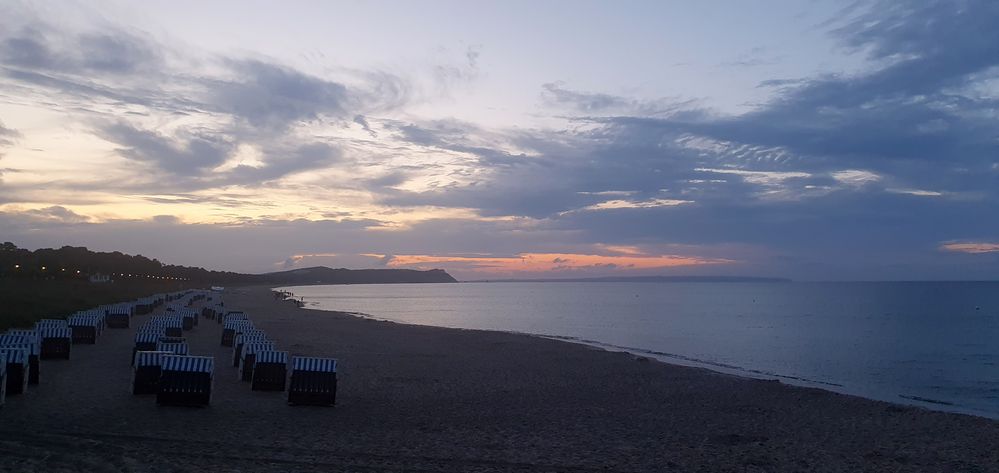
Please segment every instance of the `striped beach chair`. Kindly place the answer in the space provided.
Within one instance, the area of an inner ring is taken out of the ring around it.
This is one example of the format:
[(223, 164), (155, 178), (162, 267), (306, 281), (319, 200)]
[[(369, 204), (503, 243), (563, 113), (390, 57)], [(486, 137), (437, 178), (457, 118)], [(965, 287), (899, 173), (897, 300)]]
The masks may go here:
[(129, 328), (133, 311), (134, 310), (133, 306), (125, 304), (117, 304), (108, 308), (106, 312), (106, 324), (108, 328)]
[(6, 390), (7, 394), (21, 394), (27, 391), (29, 380), (29, 364), (28, 357), (30, 350), (26, 348), (3, 347), (0, 351), (5, 359), (6, 379)]
[(134, 365), (136, 354), (140, 351), (155, 351), (160, 340), (163, 335), (162, 330), (149, 330), (136, 333), (134, 340), (134, 343), (132, 355), (133, 365)]
[(157, 394), (159, 381), (161, 376), (162, 366), (162, 360), (164, 356), (173, 355), (173, 352), (149, 351), (140, 351), (136, 353), (131, 387), (132, 394), (138, 395), (143, 394)]
[(251, 390), (270, 391), (284, 391), (287, 383), (287, 367), (289, 356), (288, 351), (264, 350), (256, 353), (255, 362), (252, 375)]
[(156, 351), (160, 351), (169, 352), (176, 355), (188, 355), (189, 351), (188, 343), (184, 342), (165, 342), (161, 341), (157, 343)]
[(160, 315), (154, 317), (148, 321), (148, 326), (161, 328), (166, 336), (181, 337), (183, 336), (184, 324), (182, 317), (178, 314), (174, 313), (172, 314)]
[(236, 319), (232, 320), (228, 320), (223, 323), (223, 328), (221, 338), (221, 346), (233, 346), (233, 342), (237, 333), (241, 333), (253, 328), (252, 322), (245, 319)]
[(37, 328), (40, 340), (40, 359), (69, 359), (72, 342), (72, 330), (67, 326), (44, 325)]
[(94, 314), (76, 314), (67, 319), (68, 326), (70, 327), (72, 336), (72, 343), (77, 344), (95, 344), (103, 322), (100, 317)]
[(0, 346), (4, 345), (3, 340), (8, 340), (2, 337), (10, 337), (9, 342), (15, 344), (28, 343), (30, 347), (29, 362), (29, 384), (36, 385), (39, 383), (40, 373), (40, 361), (41, 340), (36, 329), (11, 329), (0, 337)]
[(288, 390), (287, 402), (291, 405), (310, 405), (331, 406), (335, 404), (337, 381), (336, 371), (337, 363), (336, 359), (294, 356), (291, 362), (292, 368)]
[[(225, 324), (223, 323), (233, 320), (250, 320), (245, 312), (239, 311), (229, 311), (224, 313), (226, 314), (218, 318), (219, 323)], [(222, 307), (219, 308), (222, 309)]]
[(244, 344), (250, 341), (263, 341), (267, 340), (266, 334), (262, 330), (250, 328), (252, 329), (237, 329), (232, 345), (233, 347), (233, 367), (238, 367), (242, 354)]
[(238, 368), (240, 381), (251, 382), (257, 353), (261, 351), (270, 351), (275, 349), (275, 345), (273, 341), (267, 340), (259, 340), (255, 341), (248, 341), (244, 343), (242, 352)]
[(183, 330), (192, 330), (198, 323), (197, 311), (193, 309), (185, 307), (179, 310), (178, 313), (181, 318), (182, 322), (182, 326)]
[(157, 403), (163, 405), (208, 406), (211, 401), (214, 367), (214, 357), (166, 355), (162, 357), (161, 374), (157, 394)]

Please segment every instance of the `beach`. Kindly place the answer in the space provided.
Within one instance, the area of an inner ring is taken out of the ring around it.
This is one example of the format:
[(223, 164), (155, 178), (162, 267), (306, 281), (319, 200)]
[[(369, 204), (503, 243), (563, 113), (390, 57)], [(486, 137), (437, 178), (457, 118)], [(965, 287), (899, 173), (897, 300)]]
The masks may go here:
[(106, 329), (96, 345), (73, 345), (72, 361), (43, 361), (41, 383), (22, 396), (11, 396), (0, 410), (0, 471), (442, 471), (608, 471), (631, 472), (676, 471), (936, 471), (999, 472), (999, 421), (887, 403), (771, 381), (747, 379), (556, 340), (509, 333), (416, 326), (367, 319), (347, 314), (301, 309), (292, 301), (276, 300), (267, 287), (229, 288), (225, 295), (226, 310), (242, 310), (283, 349), (302, 355), (327, 356), (339, 359), (339, 385), (336, 408), (288, 407), (281, 393), (252, 392), (231, 367), (231, 348), (219, 346), (221, 327), (208, 319), (186, 334), (193, 355), (216, 356), (213, 402), (209, 408), (158, 407), (152, 397), (129, 394), (132, 334), (147, 316), (137, 316), (130, 330)]

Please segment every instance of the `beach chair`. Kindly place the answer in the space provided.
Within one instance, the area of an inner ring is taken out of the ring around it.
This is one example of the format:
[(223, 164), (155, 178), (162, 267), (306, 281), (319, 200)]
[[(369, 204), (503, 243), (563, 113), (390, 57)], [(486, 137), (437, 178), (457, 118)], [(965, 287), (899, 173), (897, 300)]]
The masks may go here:
[(287, 402), (291, 405), (306, 405), (333, 406), (335, 402), (337, 382), (336, 359), (295, 356), (291, 362), (292, 368), (288, 390)]
[(157, 343), (156, 351), (160, 351), (169, 352), (176, 355), (188, 355), (189, 351), (188, 343), (184, 342), (163, 342), (161, 341)]
[(257, 353), (261, 351), (268, 351), (276, 349), (273, 341), (267, 340), (256, 340), (254, 341), (247, 341), (244, 343), (238, 367), (239, 379), (245, 382), (251, 382)]
[(223, 328), (221, 336), (221, 345), (232, 347), (236, 334), (252, 329), (252, 322), (245, 319), (235, 319), (233, 320), (228, 320), (223, 323)]
[(29, 365), (28, 356), (30, 351), (28, 348), (0, 347), (0, 352), (5, 360), (5, 364), (6, 378), (5, 382), (6, 388), (6, 393), (12, 395), (26, 393), (29, 382)]
[(211, 401), (214, 367), (214, 357), (191, 356), (165, 355), (161, 359), (161, 373), (157, 393), (157, 403), (161, 405), (208, 406)]
[(99, 332), (100, 320), (96, 315), (86, 314), (78, 314), (70, 317), (66, 320), (71, 331), (71, 339), (73, 344), (95, 344)]
[(237, 329), (233, 339), (233, 367), (238, 367), (242, 355), (243, 345), (250, 341), (262, 341), (267, 340), (266, 334), (262, 330), (250, 328), (252, 329)]
[(198, 325), (198, 321), (197, 312), (193, 309), (188, 308), (184, 308), (179, 311), (182, 321), (182, 329), (186, 331), (191, 330)]
[(251, 390), (268, 391), (284, 391), (287, 383), (287, 365), (289, 355), (287, 351), (264, 350), (256, 353), (252, 375)]
[(105, 320), (108, 328), (129, 328), (132, 314), (132, 306), (116, 305), (107, 309)]
[[(229, 311), (224, 313), (226, 314), (219, 318), (220, 323), (225, 324), (226, 322), (240, 320), (249, 320), (249, 318), (245, 312), (239, 311)], [(220, 314), (223, 309), (220, 305)]]
[(133, 356), (133, 363), (134, 361), (135, 353), (139, 351), (155, 351), (157, 343), (158, 343), (163, 335), (163, 331), (161, 329), (149, 328), (145, 328), (141, 331), (137, 332), (134, 339)]
[(162, 368), (162, 357), (173, 354), (172, 352), (150, 351), (140, 351), (136, 353), (131, 387), (132, 394), (136, 395), (147, 394), (157, 394)]
[(178, 315), (174, 314), (175, 315), (165, 315), (159, 316), (155, 319), (155, 323), (159, 326), (163, 328), (164, 335), (174, 337), (183, 337), (184, 323), (182, 318)]
[(71, 350), (72, 340), (72, 330), (67, 326), (44, 325), (38, 328), (40, 343), (40, 359), (69, 359)]
[[(4, 345), (3, 340), (9, 340), (10, 343), (28, 343), (30, 347), (29, 362), (29, 384), (36, 385), (39, 383), (40, 375), (40, 357), (41, 341), (36, 329), (10, 329), (7, 333), (0, 337), (0, 346)], [(12, 337), (7, 339), (1, 337)]]

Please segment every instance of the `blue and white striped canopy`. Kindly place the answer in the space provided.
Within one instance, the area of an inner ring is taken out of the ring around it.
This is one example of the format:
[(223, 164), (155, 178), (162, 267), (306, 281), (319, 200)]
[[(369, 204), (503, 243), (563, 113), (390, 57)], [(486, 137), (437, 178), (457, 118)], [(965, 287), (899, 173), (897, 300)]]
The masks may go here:
[(243, 319), (237, 320), (229, 320), (224, 322), (223, 327), (226, 329), (232, 329), (242, 331), (253, 329), (253, 325), (251, 321)]
[(34, 345), (30, 343), (24, 342), (26, 343), (0, 343), (0, 348), (9, 348), (26, 350), (29, 355), (39, 355), (40, 350)]
[(52, 338), (72, 338), (72, 330), (68, 326), (64, 327), (56, 326), (45, 326), (37, 328), (41, 339)]
[(174, 353), (167, 351), (136, 351), (135, 364), (136, 367), (145, 366), (162, 366), (162, 357), (175, 355)]
[(159, 342), (157, 345), (157, 351), (166, 351), (171, 352), (177, 355), (187, 355), (189, 352), (189, 348), (186, 342), (175, 343)]
[(245, 343), (242, 354), (244, 357), (249, 354), (255, 354), (260, 351), (269, 350), (275, 350), (275, 345), (273, 341), (253, 341)]
[(103, 323), (103, 317), (99, 317), (96, 315), (86, 315), (78, 314), (70, 317), (66, 320), (69, 326), (96, 327)]
[(183, 320), (181, 316), (177, 315), (158, 315), (150, 319), (147, 324), (154, 326), (157, 326), (173, 328), (179, 328), (183, 327)]
[(0, 351), (4, 356), (6, 360), (6, 364), (18, 364), (27, 365), (29, 360), (30, 348), (0, 347)]
[(253, 329), (246, 332), (237, 333), (234, 339), (234, 345), (245, 343), (252, 341), (261, 340), (267, 340), (266, 334), (261, 330)]
[(41, 340), (38, 334), (37, 330), (31, 329), (32, 330), (24, 329), (12, 329), (1, 336), (24, 337), (33, 347), (31, 354), (38, 355), (40, 351)]
[(163, 371), (175, 371), (192, 372), (213, 373), (214, 367), (214, 357), (193, 356), (167, 355), (162, 357), (162, 367)]
[(107, 308), (106, 311), (108, 315), (124, 315), (131, 316), (133, 312), (133, 304), (117, 304)]
[(289, 355), (287, 351), (264, 350), (256, 352), (256, 363), (258, 364), (264, 363), (287, 364)]
[(293, 370), (300, 371), (323, 372), (330, 372), (335, 373), (337, 360), (329, 358), (306, 357), (296, 356), (292, 358)]
[(135, 336), (135, 343), (157, 343), (162, 335), (162, 331), (143, 331), (141, 332), (137, 332)]
[(30, 337), (26, 335), (0, 334), (0, 346), (10, 346), (14, 345), (18, 346), (25, 345), (33, 347), (37, 345), (35, 337)]
[(37, 321), (35, 325), (36, 329), (44, 327), (68, 327), (67, 321), (62, 319), (42, 319)]

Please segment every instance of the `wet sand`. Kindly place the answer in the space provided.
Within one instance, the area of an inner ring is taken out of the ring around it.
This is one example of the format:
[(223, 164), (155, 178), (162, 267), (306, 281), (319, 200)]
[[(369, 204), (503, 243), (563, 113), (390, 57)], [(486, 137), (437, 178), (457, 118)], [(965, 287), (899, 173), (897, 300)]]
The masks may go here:
[(129, 391), (132, 334), (148, 316), (136, 317), (131, 330), (107, 329), (96, 345), (74, 345), (71, 361), (42, 361), (41, 383), (22, 396), (11, 396), (0, 410), (0, 471), (92, 472), (143, 471), (389, 471), (468, 472), (618, 471), (622, 472), (689, 471), (773, 472), (778, 471), (884, 471), (999, 472), (999, 421), (925, 410), (773, 382), (739, 378), (559, 341), (515, 334), (412, 326), (364, 319), (345, 314), (298, 309), (292, 301), (276, 301), (266, 287), (229, 290), (225, 297), (227, 310), (243, 310), (284, 349), (296, 354), (336, 357), (340, 362), (337, 407), (288, 407), (282, 393), (252, 392), (231, 367), (231, 349), (219, 345), (221, 326), (205, 319), (187, 335), (192, 354), (216, 356), (214, 403), (208, 408), (157, 407), (154, 396), (132, 396)]

